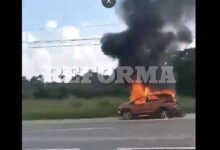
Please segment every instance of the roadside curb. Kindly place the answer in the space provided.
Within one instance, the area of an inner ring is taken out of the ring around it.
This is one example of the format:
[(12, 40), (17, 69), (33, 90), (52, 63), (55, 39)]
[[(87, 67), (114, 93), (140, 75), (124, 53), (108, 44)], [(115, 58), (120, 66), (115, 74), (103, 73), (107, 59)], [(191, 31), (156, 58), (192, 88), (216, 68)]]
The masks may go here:
[(191, 114), (187, 114), (182, 118), (189, 119), (195, 119), (196, 118), (196, 114), (192, 113)]
[[(125, 120), (119, 120), (118, 117), (107, 117), (103, 118), (97, 118), (81, 119), (68, 119), (52, 120), (22, 120), (22, 124), (25, 125), (23, 124), (35, 123), (44, 124), (46, 123), (51, 124), (68, 123), (81, 123), (85, 122), (83, 123), (92, 122), (96, 123), (107, 122), (125, 122)], [(174, 118), (170, 120), (177, 119), (195, 119), (195, 114), (187, 114), (182, 118)], [(147, 120), (128, 120), (131, 121), (151, 121), (162, 120), (160, 119), (151, 119)]]

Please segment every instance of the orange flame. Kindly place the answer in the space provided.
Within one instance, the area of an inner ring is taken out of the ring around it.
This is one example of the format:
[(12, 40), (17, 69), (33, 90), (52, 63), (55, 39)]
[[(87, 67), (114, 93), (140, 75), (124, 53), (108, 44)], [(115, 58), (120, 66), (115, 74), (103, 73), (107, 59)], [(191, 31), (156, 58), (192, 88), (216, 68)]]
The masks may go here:
[(145, 103), (146, 98), (145, 95), (146, 95), (144, 86), (140, 83), (135, 83), (133, 84), (132, 85), (132, 89), (130, 99), (136, 103), (134, 104), (141, 104)]
[(175, 90), (168, 89), (158, 90), (154, 90), (147, 86), (145, 86), (141, 83), (134, 83), (133, 85), (132, 83), (131, 89), (131, 93), (130, 100), (136, 104), (142, 104), (146, 103), (148, 99), (156, 99), (160, 98), (157, 96), (164, 95), (170, 95), (172, 96), (174, 101), (176, 101), (176, 99), (175, 94), (176, 96)]

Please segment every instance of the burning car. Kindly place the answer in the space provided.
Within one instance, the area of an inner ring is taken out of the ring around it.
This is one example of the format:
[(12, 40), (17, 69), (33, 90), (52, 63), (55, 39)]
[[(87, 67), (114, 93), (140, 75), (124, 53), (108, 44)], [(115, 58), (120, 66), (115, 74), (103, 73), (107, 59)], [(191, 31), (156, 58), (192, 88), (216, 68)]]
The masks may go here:
[[(119, 7), (118, 15), (126, 25), (126, 29), (117, 33), (105, 33), (101, 39), (101, 50), (105, 55), (118, 60), (118, 68), (124, 66), (128, 66), (134, 68), (137, 66), (148, 68), (152, 66), (173, 66), (173, 58), (176, 54), (172, 52), (180, 50), (180, 47), (188, 47), (193, 41), (193, 34), (186, 22), (187, 19), (191, 20), (195, 15), (194, 9), (195, 5), (195, 1), (179, 1), (165, 2), (162, 0), (147, 0), (143, 1), (135, 0), (124, 0)], [(142, 114), (148, 115), (158, 115), (163, 118), (171, 117), (171, 112), (178, 110), (175, 97), (175, 91), (170, 90), (172, 85), (175, 86), (175, 82), (170, 82), (166, 85), (167, 81), (155, 83), (154, 88), (163, 88), (163, 90), (154, 90), (149, 86), (151, 78), (149, 81), (145, 80), (146, 87), (142, 84), (132, 84), (132, 89), (130, 102), (122, 105), (119, 109), (119, 114), (128, 120), (134, 116)], [(126, 72), (128, 74), (133, 76), (139, 80), (144, 79), (137, 76), (143, 73), (138, 73), (129, 71), (121, 72), (116, 76), (120, 76)], [(155, 74), (154, 80), (158, 80), (158, 76), (162, 76), (159, 70)], [(169, 97), (163, 95), (170, 95), (170, 99)], [(125, 82), (117, 82), (121, 84)], [(179, 7), (172, 7), (177, 6)]]
[(179, 117), (183, 116), (183, 115), (180, 110), (176, 101), (175, 94), (175, 92), (171, 90), (164, 90), (151, 92), (153, 91), (148, 87), (144, 87), (140, 84), (135, 84), (137, 85), (133, 85), (131, 96), (131, 101), (123, 104), (119, 107), (118, 112), (121, 118), (125, 120), (129, 120), (134, 118), (138, 116), (157, 117), (161, 118), (166, 119), (173, 117)]

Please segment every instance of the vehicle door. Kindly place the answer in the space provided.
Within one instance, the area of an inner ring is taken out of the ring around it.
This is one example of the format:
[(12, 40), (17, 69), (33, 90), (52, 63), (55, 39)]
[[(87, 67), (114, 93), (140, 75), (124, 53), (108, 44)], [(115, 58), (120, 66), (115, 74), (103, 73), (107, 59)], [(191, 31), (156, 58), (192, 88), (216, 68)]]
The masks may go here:
[(147, 100), (142, 109), (143, 109), (143, 112), (148, 115), (152, 114), (152, 113), (156, 112), (159, 104), (159, 99), (150, 99), (148, 100)]

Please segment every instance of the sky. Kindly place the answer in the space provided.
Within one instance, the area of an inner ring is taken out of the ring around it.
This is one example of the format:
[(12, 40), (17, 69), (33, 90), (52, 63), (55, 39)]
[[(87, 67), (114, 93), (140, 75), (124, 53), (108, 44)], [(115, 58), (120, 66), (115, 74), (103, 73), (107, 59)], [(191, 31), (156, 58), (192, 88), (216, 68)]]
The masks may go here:
[[(90, 69), (103, 73), (104, 69), (109, 71), (105, 74), (111, 74), (112, 70), (117, 67), (118, 61), (108, 57), (103, 54), (100, 48), (100, 45), (88, 45), (86, 44), (99, 43), (98, 41), (77, 41), (66, 44), (73, 45), (82, 44), (85, 46), (57, 47), (52, 47), (48, 48), (43, 45), (36, 44), (32, 45), (26, 42), (40, 41), (77, 39), (88, 38), (101, 38), (104, 33), (115, 32), (119, 32), (126, 29), (126, 27), (117, 15), (114, 7), (117, 7), (117, 3), (113, 8), (108, 9), (103, 6), (100, 0), (23, 0), (22, 9), (22, 75), (30, 79), (32, 76), (41, 74), (44, 75), (45, 81), (50, 82), (51, 80), (60, 81), (58, 77), (62, 70), (66, 77), (65, 81), (68, 82), (72, 76), (81, 70), (79, 74), (83, 75), (85, 73)], [(43, 46), (40, 48), (29, 48), (32, 46)], [(63, 45), (63, 43), (59, 43), (55, 45)], [(50, 44), (45, 46), (51, 46)]]

